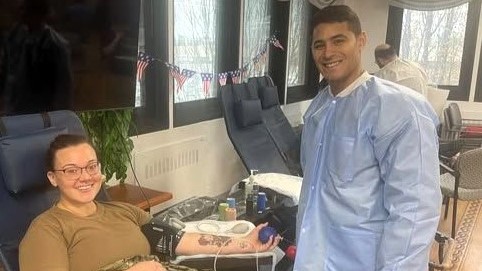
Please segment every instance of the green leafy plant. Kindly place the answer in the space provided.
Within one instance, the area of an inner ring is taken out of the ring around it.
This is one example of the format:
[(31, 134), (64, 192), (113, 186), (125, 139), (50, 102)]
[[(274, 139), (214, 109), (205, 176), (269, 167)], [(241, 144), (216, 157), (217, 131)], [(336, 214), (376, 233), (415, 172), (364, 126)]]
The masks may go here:
[(127, 170), (131, 157), (131, 152), (134, 146), (132, 141), (129, 136), (129, 130), (132, 118), (133, 109), (128, 108), (126, 109), (105, 110), (93, 111), (87, 111), (78, 113), (79, 117), (83, 123), (89, 137), (98, 152), (99, 158), (101, 164), (102, 172), (106, 177), (106, 181), (110, 180), (113, 176), (123, 184), (127, 176)]

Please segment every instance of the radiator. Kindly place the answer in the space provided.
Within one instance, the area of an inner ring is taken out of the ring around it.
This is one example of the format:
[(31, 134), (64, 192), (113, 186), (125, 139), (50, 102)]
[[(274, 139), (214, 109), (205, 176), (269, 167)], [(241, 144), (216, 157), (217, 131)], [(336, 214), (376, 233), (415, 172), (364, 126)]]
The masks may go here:
[(154, 148), (141, 151), (133, 154), (134, 167), (138, 178), (144, 181), (148, 181), (151, 179), (158, 179), (164, 175), (173, 173), (180, 170), (192, 170), (192, 167), (198, 167), (202, 158), (202, 154), (205, 149), (206, 141), (204, 137), (195, 137), (163, 145), (157, 146)]

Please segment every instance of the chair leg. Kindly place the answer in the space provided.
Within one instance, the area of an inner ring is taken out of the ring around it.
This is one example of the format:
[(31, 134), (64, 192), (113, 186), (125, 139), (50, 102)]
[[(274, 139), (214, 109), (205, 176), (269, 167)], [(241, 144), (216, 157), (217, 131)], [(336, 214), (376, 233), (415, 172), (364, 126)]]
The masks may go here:
[(457, 198), (454, 198), (453, 208), (452, 225), (451, 237), (454, 238), (455, 238), (456, 219), (457, 209)]
[(445, 204), (444, 219), (445, 220), (447, 219), (449, 206), (450, 202), (450, 198), (446, 196), (444, 196), (443, 203)]

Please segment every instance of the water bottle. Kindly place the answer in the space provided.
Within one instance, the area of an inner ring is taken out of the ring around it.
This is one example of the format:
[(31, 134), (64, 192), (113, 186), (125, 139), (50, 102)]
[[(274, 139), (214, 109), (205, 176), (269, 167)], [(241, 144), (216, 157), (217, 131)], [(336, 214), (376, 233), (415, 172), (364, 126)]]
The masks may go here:
[(265, 211), (266, 207), (267, 197), (265, 192), (260, 192), (258, 193), (257, 204), (257, 212), (259, 213), (263, 213)]

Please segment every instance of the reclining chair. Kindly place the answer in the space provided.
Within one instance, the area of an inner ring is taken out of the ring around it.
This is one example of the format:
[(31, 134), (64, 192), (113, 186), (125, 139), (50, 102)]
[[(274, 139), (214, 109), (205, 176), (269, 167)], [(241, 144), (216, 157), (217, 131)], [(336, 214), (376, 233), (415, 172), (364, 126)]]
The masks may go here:
[[(45, 157), (49, 144), (57, 135), (67, 133), (85, 135), (84, 127), (76, 114), (70, 111), (55, 111), (46, 113), (12, 116), (0, 118), (0, 256), (0, 263), (6, 271), (18, 271), (18, 246), (32, 220), (42, 212), (51, 207), (58, 198), (58, 190), (50, 185), (47, 179), (45, 169)], [(104, 190), (97, 197), (104, 200), (108, 198)]]
[(262, 105), (262, 119), (270, 136), (273, 140), (284, 160), (292, 175), (302, 176), (300, 161), (300, 136), (296, 134), (294, 130), (281, 109), (278, 94), (278, 90), (269, 76), (249, 78), (247, 84), (250, 93), (257, 93)]
[(234, 85), (226, 85), (220, 88), (219, 97), (228, 135), (236, 151), (240, 157), (248, 172), (251, 170), (257, 170), (261, 173), (275, 172), (276, 173), (291, 174), (282, 157), (263, 122), (261, 113), (262, 109), (261, 102), (258, 98), (257, 93), (247, 88), (246, 84), (236, 84)]
[(277, 89), (269, 76), (249, 78), (248, 83), (223, 86), (220, 90), (219, 98), (228, 134), (230, 139), (248, 171), (252, 169), (257, 169), (262, 173), (280, 173), (298, 176), (302, 175), (299, 157), (300, 139), (288, 121), (280, 106)]

